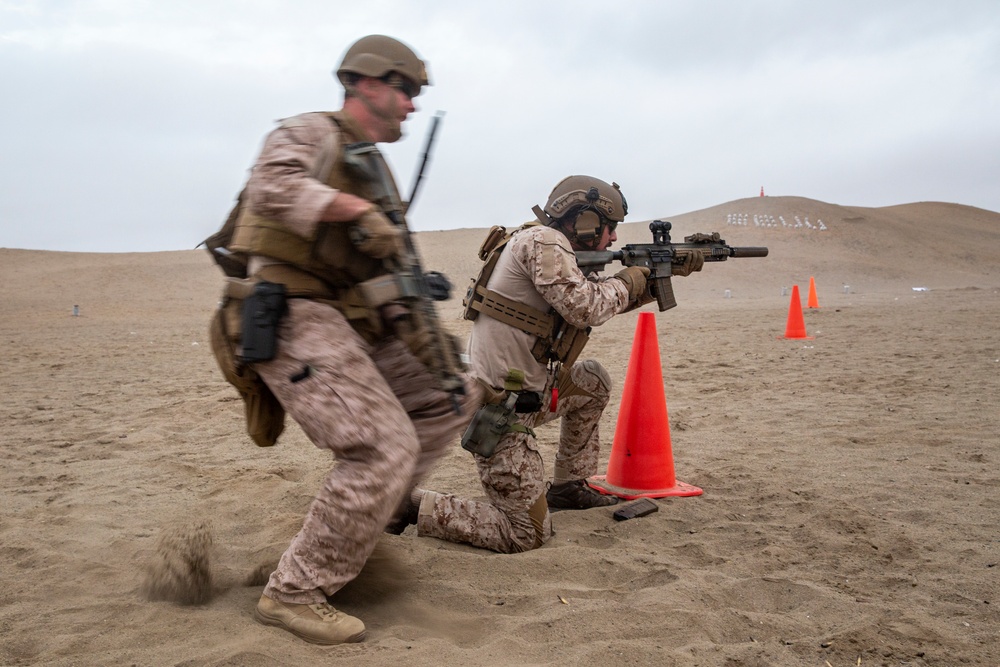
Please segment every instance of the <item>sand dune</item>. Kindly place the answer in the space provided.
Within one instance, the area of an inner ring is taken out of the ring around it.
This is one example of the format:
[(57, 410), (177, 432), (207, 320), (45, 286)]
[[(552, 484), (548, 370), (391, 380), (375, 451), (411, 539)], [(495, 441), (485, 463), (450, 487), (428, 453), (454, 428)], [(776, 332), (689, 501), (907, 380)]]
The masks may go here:
[[(207, 341), (207, 321), (220, 291), (221, 276), (203, 251), (132, 254), (83, 254), (0, 249), (0, 330), (3, 342), (4, 510), (0, 520), (0, 665), (263, 665), (327, 663), (361, 665), (728, 665), (997, 665), (999, 511), (997, 435), (1000, 430), (1000, 214), (955, 204), (927, 202), (880, 208), (843, 206), (794, 197), (763, 197), (673, 216), (674, 237), (718, 230), (732, 245), (767, 245), (769, 258), (726, 261), (675, 283), (679, 307), (656, 317), (677, 478), (705, 489), (702, 497), (662, 500), (656, 515), (615, 523), (609, 509), (556, 514), (553, 542), (534, 552), (504, 556), (412, 535), (384, 536), (367, 570), (333, 602), (366, 621), (370, 635), (364, 644), (323, 650), (255, 622), (250, 615), (265, 573), (287, 544), (330, 461), (292, 425), (274, 449), (257, 449), (243, 433), (241, 404), (217, 371)], [(175, 544), (187, 544), (212, 598), (200, 606), (148, 600), (146, 569)], [(631, 313), (598, 328), (586, 353), (604, 362), (617, 386), (602, 428), (608, 460), (636, 319)], [(427, 267), (446, 271), (460, 288), (475, 271), (482, 228), (418, 234)], [(469, 455), (456, 446), (428, 482), (435, 490), (480, 494)], [(803, 312), (810, 340), (783, 339), (791, 285), (805, 290), (814, 276), (820, 307)], [(461, 336), (467, 332), (458, 297), (442, 305), (446, 325)], [(621, 225), (620, 243), (647, 241), (646, 222)], [(539, 433), (550, 466), (558, 430), (550, 426)]]

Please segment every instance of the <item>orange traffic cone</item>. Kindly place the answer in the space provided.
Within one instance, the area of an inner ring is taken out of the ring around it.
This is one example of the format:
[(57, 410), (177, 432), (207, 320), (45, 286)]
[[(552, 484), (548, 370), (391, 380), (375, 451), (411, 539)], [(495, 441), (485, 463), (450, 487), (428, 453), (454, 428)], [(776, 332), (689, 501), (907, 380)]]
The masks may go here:
[(806, 332), (798, 287), (797, 285), (793, 285), (788, 316), (784, 338), (789, 339), (811, 339), (812, 337), (807, 336)]
[(809, 291), (807, 301), (807, 308), (819, 308), (814, 278), (811, 275), (810, 280)]
[(590, 477), (588, 484), (602, 493), (628, 499), (643, 497), (692, 496), (703, 494), (702, 489), (676, 480), (670, 439), (669, 424), (654, 317), (652, 312), (641, 312), (639, 316), (624, 386), (615, 434), (606, 475)]

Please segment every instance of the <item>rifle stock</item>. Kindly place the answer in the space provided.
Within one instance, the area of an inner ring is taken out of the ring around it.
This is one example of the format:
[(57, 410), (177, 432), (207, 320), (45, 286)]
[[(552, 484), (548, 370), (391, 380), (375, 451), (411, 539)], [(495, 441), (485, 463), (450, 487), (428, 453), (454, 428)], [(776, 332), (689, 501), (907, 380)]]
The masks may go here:
[(768, 247), (730, 247), (717, 233), (707, 234), (696, 234), (686, 237), (684, 243), (672, 243), (670, 237), (671, 222), (658, 220), (650, 223), (653, 240), (653, 244), (627, 244), (619, 251), (580, 251), (576, 253), (578, 266), (586, 272), (603, 270), (607, 264), (616, 261), (625, 266), (647, 267), (650, 271), (648, 281), (651, 285), (651, 293), (656, 298), (659, 310), (664, 311), (677, 306), (671, 282), (673, 265), (683, 265), (685, 256), (691, 252), (699, 252), (705, 262), (722, 262), (729, 258), (764, 257), (768, 255)]

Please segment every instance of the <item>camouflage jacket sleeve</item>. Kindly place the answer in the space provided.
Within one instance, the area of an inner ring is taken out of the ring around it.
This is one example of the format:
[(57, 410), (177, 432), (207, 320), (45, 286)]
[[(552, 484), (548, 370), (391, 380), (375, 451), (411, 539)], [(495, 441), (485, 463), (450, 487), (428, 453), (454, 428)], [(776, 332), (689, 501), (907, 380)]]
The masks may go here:
[(337, 195), (337, 191), (312, 176), (321, 157), (322, 147), (336, 145), (329, 140), (338, 127), (323, 113), (309, 113), (287, 119), (268, 135), (247, 183), (247, 201), (253, 213), (282, 222), (296, 233), (306, 238), (312, 237), (325, 210)]
[(581, 328), (600, 325), (628, 307), (628, 291), (623, 282), (616, 279), (591, 280), (584, 276), (576, 263), (576, 258), (568, 240), (562, 233), (548, 227), (534, 227), (516, 236), (509, 250), (514, 253), (518, 263), (525, 267), (535, 287), (544, 300), (549, 304), (570, 324)]

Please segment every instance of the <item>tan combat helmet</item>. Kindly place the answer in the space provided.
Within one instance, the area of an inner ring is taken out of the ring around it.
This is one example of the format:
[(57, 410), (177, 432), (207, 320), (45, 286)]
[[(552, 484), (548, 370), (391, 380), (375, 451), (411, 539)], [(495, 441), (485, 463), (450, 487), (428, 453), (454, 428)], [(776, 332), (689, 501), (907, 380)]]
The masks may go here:
[(351, 74), (375, 78), (383, 78), (392, 73), (397, 73), (412, 82), (418, 95), (422, 86), (431, 85), (429, 79), (425, 63), (415, 53), (412, 49), (398, 40), (384, 35), (369, 35), (358, 40), (346, 52), (336, 74), (345, 88), (351, 84), (346, 77)]
[(623, 221), (628, 211), (627, 203), (617, 183), (610, 184), (591, 176), (575, 175), (566, 178), (556, 185), (550, 194), (543, 212), (553, 219), (559, 220), (567, 216), (576, 216), (574, 227), (579, 242), (586, 242), (599, 237), (601, 228), (609, 222), (617, 223)]

